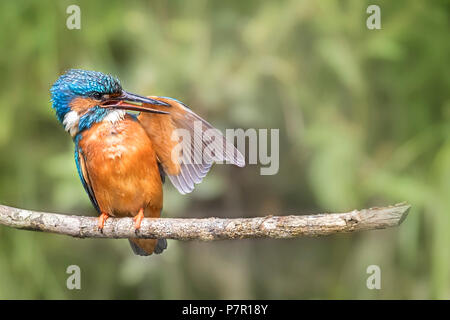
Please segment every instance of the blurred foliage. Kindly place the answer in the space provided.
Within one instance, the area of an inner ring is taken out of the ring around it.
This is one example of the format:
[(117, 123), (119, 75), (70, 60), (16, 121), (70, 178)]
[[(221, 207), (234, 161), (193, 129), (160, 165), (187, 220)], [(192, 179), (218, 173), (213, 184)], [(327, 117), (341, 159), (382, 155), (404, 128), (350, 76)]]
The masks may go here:
[[(260, 176), (258, 165), (243, 169), (218, 165), (190, 196), (179, 195), (168, 183), (165, 187), (165, 217), (249, 216), (347, 210), (406, 201), (413, 205), (409, 216), (400, 228), (315, 239), (301, 239), (286, 241), (250, 240), (207, 243), (169, 241), (169, 248), (163, 255), (146, 258), (134, 257), (126, 240), (82, 240), (0, 227), (0, 298), (107, 298), (228, 298), (308, 298), (450, 298), (450, 134), (449, 1), (205, 1), (64, 1), (2, 1), (0, 5), (0, 202), (11, 206), (78, 214), (95, 214), (74, 169), (72, 142), (54, 116), (49, 103), (49, 89), (54, 80), (68, 68), (85, 68), (116, 74), (127, 89), (139, 93), (171, 96), (183, 101), (219, 128), (280, 128), (280, 171), (275, 176)], [(66, 268), (73, 263), (82, 269), (82, 290), (66, 290)], [(66, 7), (74, 3), (81, 6), (82, 30), (66, 29)], [(381, 5), (382, 30), (366, 29), (366, 9), (369, 4)], [(366, 268), (373, 263), (382, 269), (382, 290), (366, 289)]]

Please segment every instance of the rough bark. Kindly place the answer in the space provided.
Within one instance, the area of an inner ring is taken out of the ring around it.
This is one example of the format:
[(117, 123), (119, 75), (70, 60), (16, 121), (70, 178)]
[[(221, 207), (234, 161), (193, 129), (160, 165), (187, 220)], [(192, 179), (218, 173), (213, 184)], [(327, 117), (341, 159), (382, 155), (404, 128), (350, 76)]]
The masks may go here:
[(161, 218), (155, 219), (147, 218), (143, 220), (140, 231), (135, 231), (133, 222), (131, 218), (109, 218), (106, 222), (103, 230), (99, 231), (97, 227), (97, 217), (91, 217), (39, 212), (0, 205), (0, 224), (19, 229), (47, 232), (66, 235), (81, 238), (161, 238), (183, 240), (199, 240), (206, 241), (224, 239), (267, 238), (283, 239), (310, 236), (322, 236), (339, 233), (387, 228), (397, 226), (406, 218), (410, 205), (403, 203), (394, 206), (356, 210), (345, 213), (336, 213), (309, 215), (270, 216), (250, 218), (204, 218), (200, 219), (180, 218)]

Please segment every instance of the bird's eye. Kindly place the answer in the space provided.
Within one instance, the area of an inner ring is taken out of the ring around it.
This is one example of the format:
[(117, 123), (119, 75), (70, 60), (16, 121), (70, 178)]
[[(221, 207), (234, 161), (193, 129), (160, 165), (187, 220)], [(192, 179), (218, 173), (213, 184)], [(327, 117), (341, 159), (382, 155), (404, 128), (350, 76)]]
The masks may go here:
[(103, 93), (97, 92), (93, 92), (91, 95), (94, 99), (101, 100), (103, 95), (101, 94)]

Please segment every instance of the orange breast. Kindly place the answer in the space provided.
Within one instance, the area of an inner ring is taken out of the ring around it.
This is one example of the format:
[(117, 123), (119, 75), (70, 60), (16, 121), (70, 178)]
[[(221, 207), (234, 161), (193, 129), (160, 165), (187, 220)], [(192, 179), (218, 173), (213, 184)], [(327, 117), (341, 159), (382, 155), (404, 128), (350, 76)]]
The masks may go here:
[(145, 209), (145, 216), (159, 217), (163, 202), (162, 185), (155, 152), (150, 139), (138, 121), (133, 120), (130, 116), (126, 116), (124, 120), (115, 123), (105, 122), (98, 123), (82, 134), (79, 144), (86, 160), (86, 167), (89, 175), (89, 179), (101, 211), (117, 217), (136, 215), (141, 207)]

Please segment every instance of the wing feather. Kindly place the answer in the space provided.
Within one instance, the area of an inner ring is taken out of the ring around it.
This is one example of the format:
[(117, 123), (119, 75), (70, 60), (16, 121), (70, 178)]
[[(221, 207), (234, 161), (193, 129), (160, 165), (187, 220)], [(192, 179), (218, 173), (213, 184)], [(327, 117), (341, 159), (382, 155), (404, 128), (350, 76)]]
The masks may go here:
[[(142, 113), (137, 117), (151, 139), (160, 162), (169, 179), (179, 192), (183, 194), (192, 192), (196, 184), (200, 184), (214, 162), (226, 162), (241, 167), (245, 165), (244, 157), (216, 128), (196, 114), (184, 104), (172, 98), (151, 96), (150, 98), (166, 102), (171, 106), (169, 107), (151, 105), (152, 109), (159, 108), (169, 111), (170, 115), (165, 115), (149, 113)], [(185, 140), (182, 131), (173, 132), (177, 129), (183, 129), (188, 131), (190, 139)], [(180, 149), (190, 151), (176, 154), (174, 148), (179, 144)]]
[(84, 157), (82, 150), (79, 146), (78, 143), (78, 139), (76, 142), (75, 153), (75, 157), (77, 168), (81, 182), (82, 182), (83, 186), (89, 197), (95, 209), (100, 213), (100, 209), (91, 183), (86, 165), (86, 160)]

